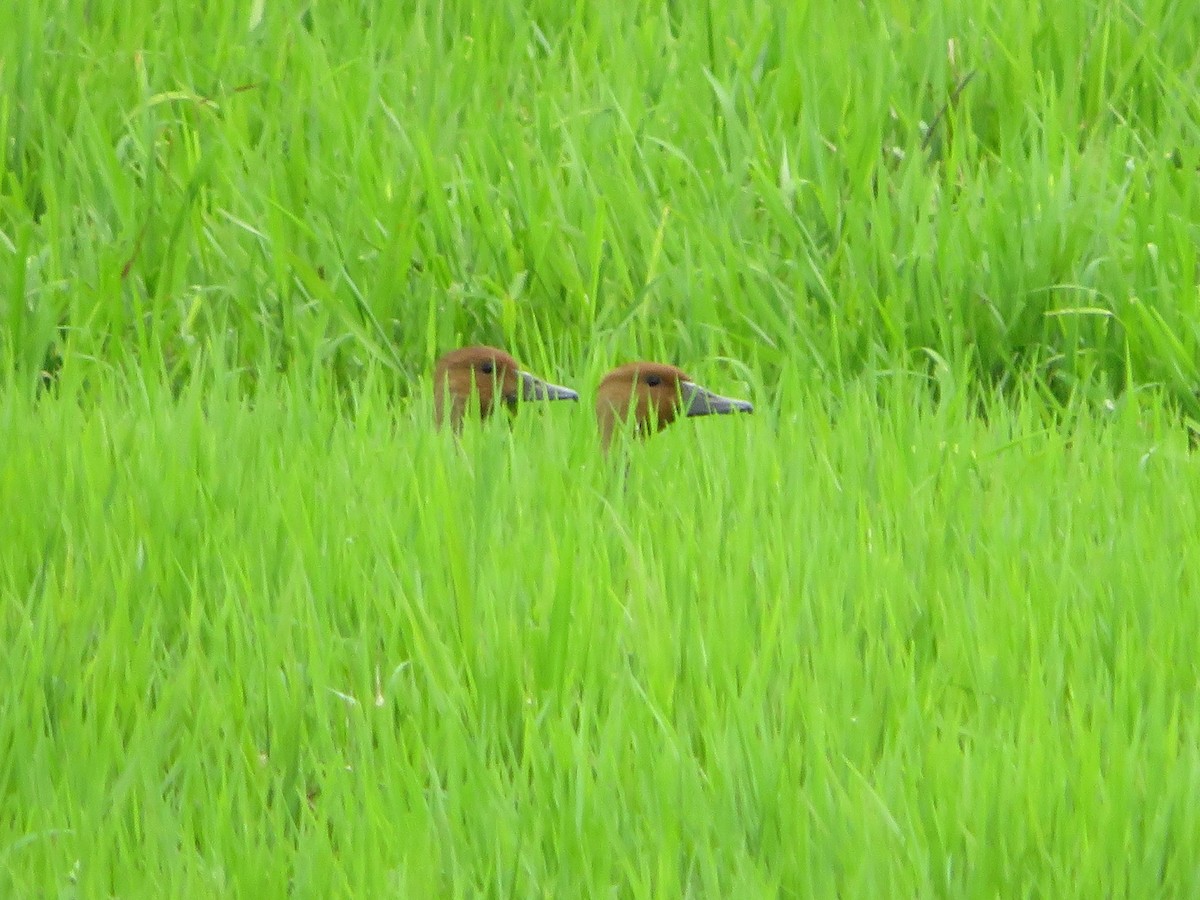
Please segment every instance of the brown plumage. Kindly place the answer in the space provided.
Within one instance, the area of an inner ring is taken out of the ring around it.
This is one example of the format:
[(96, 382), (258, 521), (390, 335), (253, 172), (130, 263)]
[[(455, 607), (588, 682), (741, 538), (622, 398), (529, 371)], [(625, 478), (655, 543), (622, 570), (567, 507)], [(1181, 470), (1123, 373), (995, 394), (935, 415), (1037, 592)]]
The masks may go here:
[(635, 362), (613, 369), (602, 380), (597, 390), (596, 412), (603, 444), (606, 452), (614, 435), (632, 415), (634, 420), (632, 430), (638, 436), (645, 437), (668, 426), (679, 416), (697, 416), (754, 411), (751, 403), (717, 395), (696, 384), (680, 369), (670, 365), (648, 362)]
[(550, 400), (578, 400), (578, 394), (571, 389), (549, 383), (521, 370), (512, 356), (496, 348), (485, 346), (470, 346), (446, 353), (436, 362), (434, 395), (435, 421), (440, 429), (448, 416), (453, 431), (459, 431), (467, 413), (485, 420), (500, 405), (514, 412), (519, 402)]

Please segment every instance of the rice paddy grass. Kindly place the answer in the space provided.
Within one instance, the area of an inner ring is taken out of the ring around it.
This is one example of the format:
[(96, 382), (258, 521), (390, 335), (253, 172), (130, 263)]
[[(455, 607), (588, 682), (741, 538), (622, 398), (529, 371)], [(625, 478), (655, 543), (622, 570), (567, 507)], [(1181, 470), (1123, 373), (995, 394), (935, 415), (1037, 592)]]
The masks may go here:
[(6, 520), (0, 570), (5, 600), (3, 884), (5, 893), (397, 895), (859, 896), (896, 892), (905, 896), (1189, 894), (1194, 889), (1199, 761), (1193, 524), (1200, 501), (1186, 440), (1161, 409), (1126, 407), (1061, 428), (1035, 401), (996, 403), (986, 420), (961, 403), (929, 404), (911, 382), (788, 390), (788, 412), (679, 423), (620, 464), (601, 462), (589, 411), (565, 404), (465, 431), (461, 443), (428, 427), (428, 402), (399, 413), (384, 391), (364, 391), (351, 418), (328, 392), (295, 383), (253, 396), (210, 390), (144, 397), (114, 384), (88, 408), (68, 402), (4, 403)]
[[(1200, 895), (1200, 731), (1196, 523), (1200, 494), (1188, 432), (1197, 423), (1200, 11), (1183, 2), (846, 4), (517, 2), (98, 4), (18, 3), (0, 37), (0, 752), (0, 896), (1160, 897)], [(604, 460), (588, 400), (605, 369), (635, 358), (680, 364), (710, 389), (754, 401), (754, 415), (687, 421)], [(475, 340), (499, 345), (584, 399), (467, 427), (459, 441), (433, 428), (428, 374), (439, 352)]]

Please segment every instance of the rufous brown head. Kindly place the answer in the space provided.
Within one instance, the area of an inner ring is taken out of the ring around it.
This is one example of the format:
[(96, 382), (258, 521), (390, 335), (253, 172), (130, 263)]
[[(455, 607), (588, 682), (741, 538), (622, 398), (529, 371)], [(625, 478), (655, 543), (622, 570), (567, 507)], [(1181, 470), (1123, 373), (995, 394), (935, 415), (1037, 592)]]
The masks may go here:
[(500, 406), (514, 412), (519, 402), (578, 399), (578, 394), (571, 389), (546, 382), (521, 369), (511, 355), (494, 347), (476, 345), (448, 352), (437, 361), (435, 368), (434, 402), (436, 423), (440, 428), (448, 418), (454, 431), (459, 431), (467, 414), (485, 419)]
[(686, 373), (674, 366), (649, 362), (634, 362), (615, 368), (604, 376), (597, 390), (596, 410), (603, 446), (607, 450), (615, 433), (632, 420), (629, 426), (634, 434), (643, 437), (664, 429), (679, 417), (714, 415), (754, 411), (751, 403), (718, 395), (693, 382)]

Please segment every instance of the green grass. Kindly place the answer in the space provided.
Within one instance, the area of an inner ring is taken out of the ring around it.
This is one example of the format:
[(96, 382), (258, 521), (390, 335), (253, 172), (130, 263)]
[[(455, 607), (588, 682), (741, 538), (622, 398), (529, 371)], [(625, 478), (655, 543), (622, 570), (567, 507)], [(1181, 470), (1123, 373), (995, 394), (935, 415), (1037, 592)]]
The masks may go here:
[[(0, 36), (0, 452), (0, 896), (1190, 896), (1200, 894), (1200, 726), (1194, 524), (1200, 499), (1185, 425), (1200, 430), (1200, 7), (1188, 2), (682, 3), (148, 3), (16, 3)], [(676, 362), (713, 390), (754, 400), (755, 416), (678, 423), (627, 458), (601, 462), (589, 399), (605, 368), (637, 357)], [(438, 353), (467, 341), (493, 342), (585, 398), (465, 432), (461, 445), (431, 429), (428, 373)]]
[(1199, 889), (1193, 851), (1200, 839), (1200, 694), (1197, 689), (1194, 525), (1200, 502), (1186, 441), (1154, 405), (1077, 418), (1067, 437), (1037, 401), (995, 404), (986, 423), (954, 402), (930, 406), (912, 382), (788, 387), (789, 413), (683, 423), (640, 449), (628, 469), (599, 463), (589, 412), (565, 404), (466, 434), (461, 447), (427, 426), (428, 402), (399, 413), (378, 388), (363, 391), (352, 419), (314, 385), (291, 380), (244, 400), (229, 389), (147, 397), (118, 384), (100, 388), (95, 409), (51, 399), (36, 407), (7, 395), (0, 421), (10, 445), (0, 489), (8, 506), (0, 558), (5, 622), (0, 889), (4, 894), (295, 894), (727, 896), (1189, 896)]
[(136, 2), (113, 12), (79, 1), (24, 3), (0, 41), (0, 140), (7, 168), (0, 189), (6, 347), (31, 379), (50, 348), (81, 366), (96, 359), (189, 373), (214, 339), (258, 377), (265, 366), (328, 365), (349, 382), (380, 359), (411, 375), (426, 368), (438, 350), (474, 336), (509, 346), (521, 356), (733, 355), (772, 380), (792, 364), (844, 378), (899, 359), (920, 365), (926, 351), (969, 360), (978, 378), (1005, 384), (1018, 372), (1037, 372), (1063, 397), (1081, 390), (1098, 399), (1131, 383), (1160, 383), (1197, 416), (1200, 101), (1200, 11), (1182, 0), (1077, 3), (1060, 8), (1032, 2), (838, 5), (706, 1), (698, 4), (428, 3), (197, 4)]

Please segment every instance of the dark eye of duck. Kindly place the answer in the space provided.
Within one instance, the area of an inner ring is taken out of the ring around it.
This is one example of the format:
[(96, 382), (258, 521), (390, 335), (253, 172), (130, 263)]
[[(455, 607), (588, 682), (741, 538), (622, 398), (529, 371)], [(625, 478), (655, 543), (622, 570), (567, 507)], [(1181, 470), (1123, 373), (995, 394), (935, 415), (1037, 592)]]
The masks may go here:
[(481, 363), (480, 367), (480, 371), (485, 374), (490, 375), (494, 373), (494, 364), (491, 360)]
[(645, 380), (647, 385), (653, 387), (659, 386), (661, 384), (662, 380), (661, 376), (656, 374), (647, 375)]

